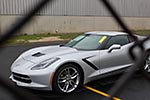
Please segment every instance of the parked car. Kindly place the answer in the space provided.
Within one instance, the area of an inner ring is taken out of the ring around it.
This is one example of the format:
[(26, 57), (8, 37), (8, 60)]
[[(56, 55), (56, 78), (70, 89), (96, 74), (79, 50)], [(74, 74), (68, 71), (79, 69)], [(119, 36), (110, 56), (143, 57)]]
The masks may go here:
[[(85, 84), (91, 81), (110, 75), (115, 74), (119, 72), (123, 72), (127, 68), (133, 66), (133, 62), (130, 57), (128, 53), (129, 48), (133, 45), (134, 42), (127, 33), (121, 32), (109, 32), (96, 31), (92, 32), (86, 32), (85, 34), (81, 35), (70, 41), (66, 45), (47, 46), (39, 47), (31, 49), (25, 52), (18, 57), (14, 62), (11, 67), (11, 74), (10, 78), (14, 82), (19, 86), (25, 87), (42, 90), (53, 90), (58, 93), (65, 94), (70, 93), (76, 90), (80, 85)], [(146, 51), (144, 64), (143, 69), (148, 72), (150, 72), (150, 41), (148, 40), (144, 45)], [(136, 36), (140, 39), (145, 38), (142, 36)]]

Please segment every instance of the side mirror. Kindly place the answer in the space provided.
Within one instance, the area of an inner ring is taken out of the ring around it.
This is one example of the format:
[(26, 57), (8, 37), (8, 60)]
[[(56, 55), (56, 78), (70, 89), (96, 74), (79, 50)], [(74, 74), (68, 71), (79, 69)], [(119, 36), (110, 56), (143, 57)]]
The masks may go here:
[(111, 48), (108, 49), (108, 53), (109, 53), (116, 49), (120, 49), (121, 47), (121, 45), (117, 44), (115, 44), (109, 47)]

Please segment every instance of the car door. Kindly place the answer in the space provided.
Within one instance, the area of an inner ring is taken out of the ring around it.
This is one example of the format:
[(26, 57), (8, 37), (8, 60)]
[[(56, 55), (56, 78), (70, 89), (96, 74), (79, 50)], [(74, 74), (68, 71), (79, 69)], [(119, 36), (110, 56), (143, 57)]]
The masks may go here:
[[(114, 36), (110, 37), (110, 38), (106, 44), (104, 50), (100, 50), (100, 72), (101, 74), (104, 73), (113, 71), (127, 67), (133, 64), (132, 63), (132, 62), (128, 53), (129, 47), (133, 44), (131, 43), (130, 42), (127, 35), (122, 35), (120, 36)], [(110, 51), (109, 51), (112, 46), (113, 48), (113, 45), (120, 45), (120, 48), (114, 48)]]

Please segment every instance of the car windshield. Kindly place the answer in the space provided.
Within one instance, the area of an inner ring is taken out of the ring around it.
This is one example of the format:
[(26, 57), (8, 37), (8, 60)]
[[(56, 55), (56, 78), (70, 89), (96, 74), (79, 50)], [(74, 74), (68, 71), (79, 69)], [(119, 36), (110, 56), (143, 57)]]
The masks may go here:
[(103, 42), (104, 42), (107, 37), (107, 36), (100, 35), (88, 34), (83, 34), (85, 35), (81, 35), (70, 41), (64, 46), (67, 46), (72, 47), (78, 49), (89, 50), (93, 50), (98, 49)]

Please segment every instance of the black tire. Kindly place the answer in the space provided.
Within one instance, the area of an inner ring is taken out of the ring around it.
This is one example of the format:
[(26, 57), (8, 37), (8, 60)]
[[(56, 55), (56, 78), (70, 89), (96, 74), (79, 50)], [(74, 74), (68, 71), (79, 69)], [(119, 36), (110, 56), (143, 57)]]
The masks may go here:
[(55, 72), (53, 79), (53, 91), (54, 91), (59, 94), (68, 94), (73, 92), (76, 91), (77, 88), (82, 84), (82, 80), (83, 78), (82, 74), (80, 70), (80, 68), (77, 68), (79, 67), (73, 64), (66, 64), (62, 66)]

